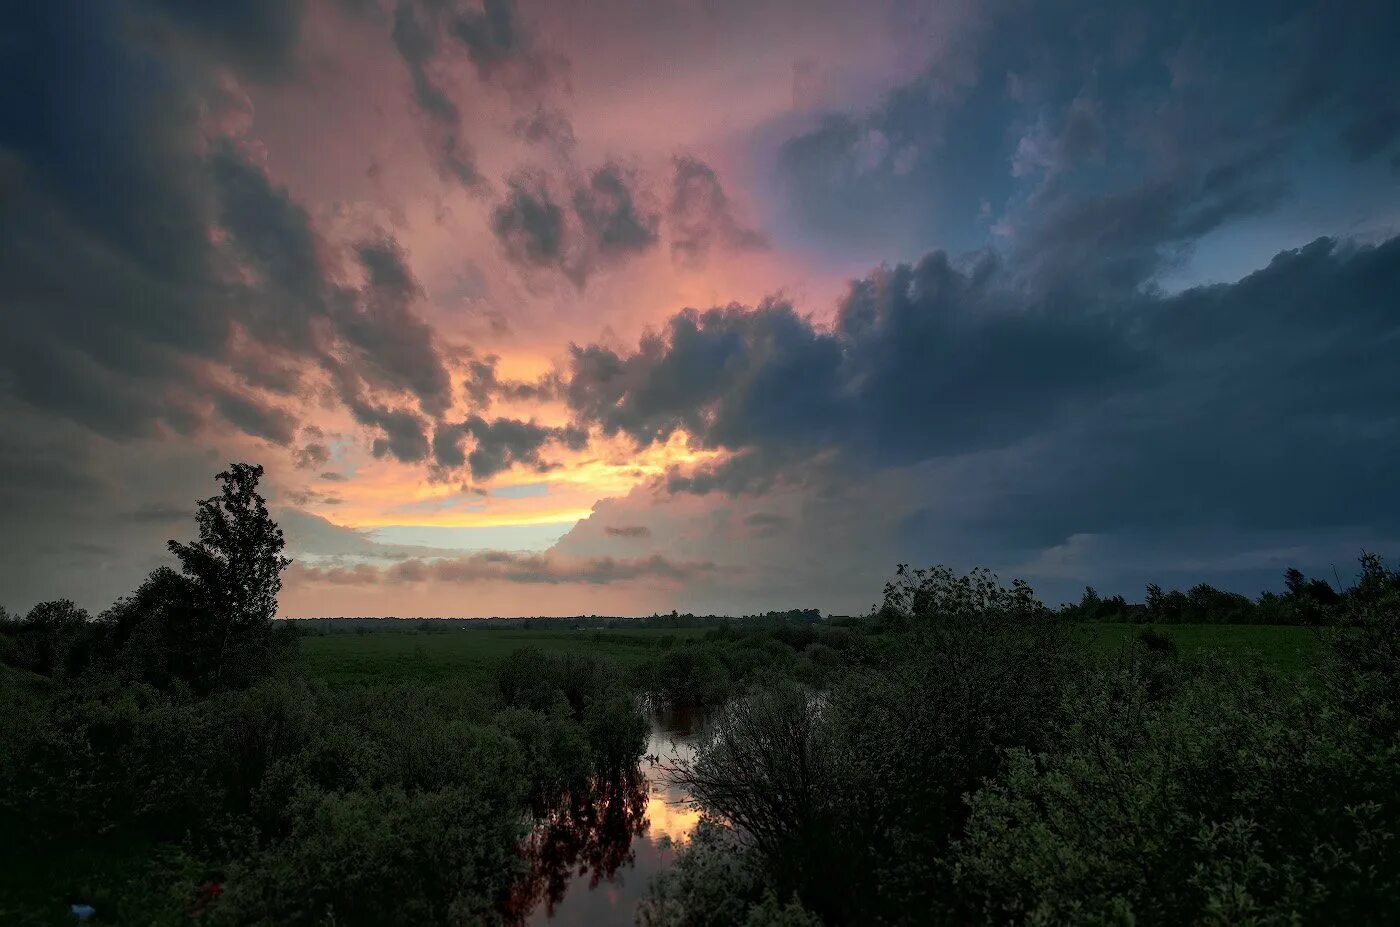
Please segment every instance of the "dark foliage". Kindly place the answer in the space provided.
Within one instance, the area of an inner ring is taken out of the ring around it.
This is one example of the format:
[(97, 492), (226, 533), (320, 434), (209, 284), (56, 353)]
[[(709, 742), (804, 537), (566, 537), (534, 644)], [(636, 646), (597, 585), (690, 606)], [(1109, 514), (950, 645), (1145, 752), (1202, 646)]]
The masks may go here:
[[(639, 917), (649, 926), (742, 923), (779, 915), (795, 923), (1267, 924), (1388, 922), (1400, 898), (1400, 574), (1368, 555), (1356, 585), (1332, 597), (1307, 581), (1289, 594), (1325, 611), (1330, 657), (1302, 682), (1250, 665), (1222, 665), (1179, 656), (1170, 634), (1147, 627), (1109, 665), (1080, 659), (1066, 644), (1063, 625), (1021, 586), (1001, 587), (988, 574), (901, 570), (888, 588), (865, 646), (831, 684), (816, 687), (781, 681), (749, 689), (719, 715), (695, 761), (677, 771), (711, 819), (654, 888)], [(1184, 597), (1203, 608), (1232, 602), (1197, 589)]]

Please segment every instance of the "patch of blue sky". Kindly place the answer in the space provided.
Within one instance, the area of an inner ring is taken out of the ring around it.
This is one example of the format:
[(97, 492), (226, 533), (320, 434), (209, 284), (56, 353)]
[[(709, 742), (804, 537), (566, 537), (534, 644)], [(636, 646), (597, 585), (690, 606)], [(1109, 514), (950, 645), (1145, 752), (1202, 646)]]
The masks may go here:
[(393, 507), (390, 511), (397, 514), (438, 513), (447, 511), (478, 512), (486, 511), (486, 503), (478, 496), (455, 495), (444, 497), (427, 499), (404, 503)]
[(548, 484), (541, 482), (507, 486), (490, 490), (490, 496), (508, 499), (520, 499), (536, 497), (542, 497), (548, 494)]

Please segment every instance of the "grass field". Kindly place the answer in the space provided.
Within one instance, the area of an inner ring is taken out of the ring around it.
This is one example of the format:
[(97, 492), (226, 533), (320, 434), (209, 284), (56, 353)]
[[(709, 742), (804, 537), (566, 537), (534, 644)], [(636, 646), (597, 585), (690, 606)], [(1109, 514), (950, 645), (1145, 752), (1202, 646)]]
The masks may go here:
[[(548, 653), (578, 652), (607, 657), (624, 666), (635, 665), (674, 643), (703, 636), (704, 630), (513, 631), (507, 630), (384, 631), (342, 632), (305, 637), (301, 643), (302, 672), (333, 686), (419, 682), (472, 685), (481, 678), (490, 665), (517, 650), (532, 646)], [(1182, 655), (1218, 654), (1233, 659), (1257, 659), (1290, 674), (1306, 674), (1324, 647), (1312, 630), (1296, 626), (1199, 625), (1160, 625), (1155, 628), (1175, 640)], [(1095, 623), (1079, 625), (1076, 631), (1094, 652), (1112, 655), (1142, 630), (1143, 625)]]
[(703, 629), (687, 630), (643, 630), (521, 631), (497, 630), (391, 631), (342, 632), (309, 636), (300, 641), (303, 672), (332, 686), (416, 682), (471, 684), (482, 677), (490, 665), (516, 651), (530, 646), (548, 653), (576, 652), (609, 658), (623, 666), (635, 665), (675, 642), (704, 635)]
[[(1288, 674), (1307, 674), (1322, 656), (1325, 646), (1313, 629), (1295, 626), (1199, 624), (1153, 625), (1155, 630), (1172, 638), (1182, 655), (1204, 655), (1210, 653), (1233, 659), (1257, 659)], [(1141, 631), (1145, 625), (1110, 623), (1079, 624), (1076, 629), (1095, 652), (1107, 655), (1114, 653)]]

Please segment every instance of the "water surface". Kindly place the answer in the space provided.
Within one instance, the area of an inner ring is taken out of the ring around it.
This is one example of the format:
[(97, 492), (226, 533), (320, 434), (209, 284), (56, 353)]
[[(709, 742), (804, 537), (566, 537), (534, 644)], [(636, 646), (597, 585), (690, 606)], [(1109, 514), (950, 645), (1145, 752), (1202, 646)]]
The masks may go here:
[(664, 709), (653, 712), (646, 754), (633, 780), (604, 786), (554, 815), (535, 829), (526, 848), (532, 862), (531, 879), (522, 887), (518, 910), (528, 910), (524, 924), (554, 926), (632, 924), (636, 903), (645, 897), (650, 880), (674, 860), (673, 842), (686, 839), (698, 820), (698, 813), (688, 802), (689, 796), (665, 774), (664, 769), (679, 759), (690, 759), (700, 720), (691, 712)]

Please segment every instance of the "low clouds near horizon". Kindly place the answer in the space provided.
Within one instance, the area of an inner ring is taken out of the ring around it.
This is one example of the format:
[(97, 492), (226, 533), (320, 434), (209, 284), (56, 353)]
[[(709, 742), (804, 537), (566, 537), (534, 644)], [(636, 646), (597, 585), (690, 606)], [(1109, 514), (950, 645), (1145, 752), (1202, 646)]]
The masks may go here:
[[(0, 449), (0, 604), (13, 609), (64, 595), (96, 609), (137, 585), (229, 458), (264, 462), (273, 506), (332, 526), (307, 533), (282, 600), (288, 614), (359, 612), (442, 614), (867, 607), (897, 561), (988, 565), (1062, 600), (1087, 583), (1134, 596), (1143, 582), (1215, 582), (1250, 593), (1275, 584), (1287, 564), (1328, 573), (1366, 547), (1400, 555), (1400, 511), (1389, 478), (1399, 454), (1400, 114), (1394, 99), (1397, 11), (1389, 4), (1105, 11), (1079, 2), (663, 5), (636, 17), (622, 5), (406, 0), (243, 4), (218, 14), (157, 0), (61, 1), (12, 11), (0, 65), (0, 407), (8, 434)], [(383, 529), (474, 532), (485, 548), (432, 551), (357, 547), (353, 538)]]

